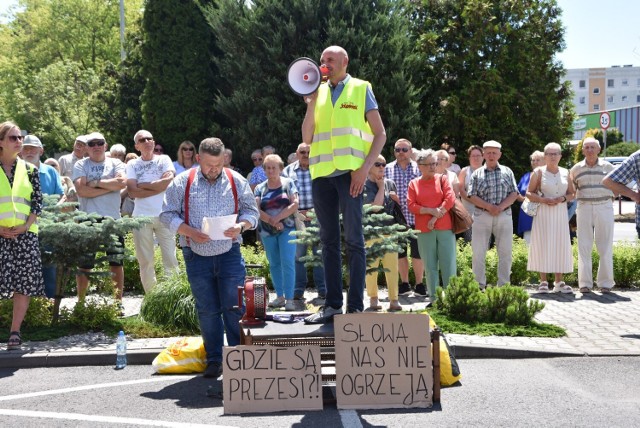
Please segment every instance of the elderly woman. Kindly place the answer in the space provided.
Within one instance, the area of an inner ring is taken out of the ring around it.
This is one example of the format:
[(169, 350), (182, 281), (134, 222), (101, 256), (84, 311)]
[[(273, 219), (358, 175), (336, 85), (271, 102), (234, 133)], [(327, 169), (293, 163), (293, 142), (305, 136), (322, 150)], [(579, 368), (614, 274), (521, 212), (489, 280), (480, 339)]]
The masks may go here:
[(0, 298), (4, 299), (13, 298), (13, 313), (7, 350), (20, 349), (22, 342), (20, 331), (31, 297), (44, 295), (44, 285), (36, 220), (42, 209), (42, 198), (38, 170), (33, 166), (18, 158), (22, 148), (23, 137), (19, 128), (11, 122), (5, 122), (0, 125)]
[(284, 307), (288, 311), (296, 310), (293, 298), (295, 277), (295, 255), (296, 245), (290, 242), (293, 238), (289, 235), (295, 228), (295, 216), (298, 206), (298, 191), (293, 181), (280, 175), (285, 167), (279, 155), (271, 154), (264, 158), (263, 166), (268, 179), (257, 185), (254, 192), (260, 215), (259, 231), (270, 267), (270, 274), (277, 297), (269, 303), (269, 307), (276, 308)]
[[(521, 208), (520, 210), (518, 220), (518, 224), (517, 233), (523, 236), (523, 238), (529, 246), (531, 237), (531, 230), (533, 218), (525, 213)], [(529, 184), (532, 172), (526, 172), (519, 181), (518, 186), (518, 190), (520, 194), (518, 197), (518, 201), (522, 203), (524, 201)], [(544, 164), (544, 153), (537, 150), (530, 155), (530, 160), (532, 171)]]
[(553, 292), (573, 293), (571, 287), (562, 280), (563, 273), (571, 273), (573, 269), (573, 258), (568, 226), (567, 201), (574, 197), (574, 188), (567, 169), (559, 167), (561, 156), (561, 146), (556, 143), (548, 143), (544, 149), (544, 165), (536, 168), (531, 177), (526, 195), (531, 201), (540, 203), (536, 215), (533, 220), (527, 267), (529, 271), (539, 271), (540, 279), (539, 292), (544, 293), (549, 292), (549, 286), (547, 280), (547, 273), (553, 272), (555, 277)]
[(110, 157), (117, 159), (118, 159), (122, 162), (125, 162), (126, 154), (126, 149), (124, 145), (120, 144), (116, 144), (112, 146), (111, 147), (109, 153), (110, 153)]
[(198, 163), (196, 161), (195, 145), (191, 142), (187, 140), (182, 142), (179, 146), (177, 153), (177, 161), (174, 161), (173, 164), (176, 171), (176, 175), (181, 173), (192, 168), (198, 167)]
[[(369, 171), (368, 177), (365, 183), (363, 203), (381, 207), (381, 210), (388, 214), (392, 213), (394, 201), (399, 204), (400, 202), (396, 193), (397, 189), (393, 180), (384, 177), (386, 162), (384, 157), (379, 155), (376, 161)], [(399, 304), (398, 297), (398, 253), (390, 252), (372, 262), (369, 267), (377, 267), (382, 261), (383, 268), (387, 269), (385, 275), (390, 303), (389, 307), (389, 311), (400, 311), (403, 307)], [(377, 285), (378, 271), (367, 274), (366, 279), (366, 284), (367, 294), (370, 299), (369, 311), (377, 311), (383, 308), (379, 305), (378, 292), (378, 283)], [(379, 240), (384, 239), (384, 237), (380, 237), (366, 243), (367, 247)], [(384, 223), (388, 225), (395, 223), (393, 218)]]
[(427, 282), (429, 289), (430, 303), (426, 306), (431, 306), (436, 297), (435, 290), (439, 283), (439, 271), (442, 278), (442, 284), (445, 289), (451, 277), (456, 275), (456, 251), (455, 236), (452, 230), (452, 220), (448, 211), (454, 205), (455, 199), (454, 191), (445, 174), (436, 174), (437, 163), (435, 152), (429, 149), (421, 152), (418, 156), (418, 166), (422, 176), (411, 181), (408, 188), (408, 206), (410, 211), (415, 214), (415, 227), (420, 232), (417, 239), (419, 249), (425, 263)]
[(448, 169), (451, 165), (451, 158), (446, 149), (435, 151), (436, 159), (438, 163), (436, 167), (436, 173), (444, 175), (448, 178), (449, 182), (452, 186), (453, 191), (456, 198), (460, 198), (460, 189), (459, 180), (457, 175), (458, 174)]

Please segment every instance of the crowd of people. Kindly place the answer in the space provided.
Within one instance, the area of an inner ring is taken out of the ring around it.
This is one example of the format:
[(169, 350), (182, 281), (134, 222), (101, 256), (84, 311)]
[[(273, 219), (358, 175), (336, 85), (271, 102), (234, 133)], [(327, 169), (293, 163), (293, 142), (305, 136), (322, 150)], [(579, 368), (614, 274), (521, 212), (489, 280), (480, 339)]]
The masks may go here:
[[(588, 293), (593, 289), (591, 252), (594, 239), (600, 257), (596, 285), (605, 294), (614, 286), (612, 248), (614, 192), (640, 202), (640, 196), (624, 184), (640, 178), (640, 152), (635, 153), (618, 170), (598, 156), (601, 147), (596, 139), (585, 138), (582, 149), (585, 158), (569, 171), (559, 166), (562, 148), (554, 142), (531, 154), (531, 168), (517, 184), (512, 169), (500, 163), (502, 144), (492, 140), (467, 148), (469, 166), (456, 164), (456, 148), (446, 141), (436, 150), (418, 150), (404, 137), (394, 142), (392, 162), (380, 155), (387, 137), (371, 84), (347, 74), (348, 53), (337, 45), (324, 50), (320, 61), (328, 71), (328, 82), (304, 98), (307, 110), (302, 123), (302, 141), (285, 162), (270, 145), (250, 153), (254, 167), (246, 177), (232, 163), (233, 152), (217, 138), (207, 138), (198, 144), (183, 140), (173, 162), (148, 130), (139, 130), (132, 138), (137, 153), (128, 153), (121, 143), (110, 146), (99, 131), (76, 137), (72, 153), (40, 162), (45, 148), (36, 135), (25, 136), (13, 122), (0, 123), (0, 298), (13, 298), (14, 306), (8, 350), (21, 347), (20, 328), (32, 296), (55, 294), (55, 268), (41, 265), (37, 220), (44, 194), (60, 195), (60, 203), (78, 201), (80, 211), (117, 219), (123, 215), (152, 218), (150, 223), (132, 233), (144, 292), (150, 292), (157, 283), (154, 261), (155, 246), (160, 248), (165, 275), (178, 271), (176, 233), (195, 301), (208, 360), (205, 376), (214, 377), (221, 373), (224, 334), (229, 345), (239, 345), (239, 322), (244, 309), (237, 306), (237, 287), (243, 284), (247, 272), (240, 252), (241, 234), (255, 230), (265, 250), (275, 294), (268, 307), (290, 311), (301, 310), (308, 278), (302, 258), (310, 251), (321, 256), (323, 263), (311, 270), (320, 309), (305, 319), (306, 323), (325, 323), (344, 310), (341, 234), (346, 245), (348, 278), (346, 313), (383, 310), (378, 294), (378, 272), (366, 274), (367, 268), (383, 265), (389, 297), (388, 311), (401, 311), (400, 295), (429, 296), (428, 306), (434, 302), (438, 285), (444, 288), (457, 273), (456, 242), (450, 212), (458, 200), (473, 217), (472, 228), (457, 237), (471, 244), (473, 273), (481, 289), (486, 288), (486, 254), (492, 244), (498, 253), (498, 287), (510, 282), (513, 238), (512, 203), (526, 199), (539, 205), (535, 218), (520, 210), (517, 229), (529, 246), (528, 270), (540, 274), (539, 292), (574, 292), (563, 280), (563, 274), (574, 271), (568, 222), (576, 199), (579, 292)], [(391, 215), (398, 206), (408, 227), (415, 230), (417, 239), (411, 239), (400, 253), (390, 253), (366, 266), (366, 248), (385, 236), (364, 242), (363, 204), (370, 204)], [(318, 219), (320, 244), (315, 247), (292, 243), (291, 231), (310, 225), (313, 215)], [(86, 295), (95, 254), (79, 262), (76, 291), (81, 299)], [(202, 230), (211, 218), (234, 216), (216, 240)], [(118, 299), (122, 298), (124, 274), (121, 260), (109, 262)], [(415, 274), (415, 283), (409, 283), (409, 257)], [(547, 274), (554, 274), (553, 290), (549, 286)], [(364, 290), (370, 305), (364, 309)]]

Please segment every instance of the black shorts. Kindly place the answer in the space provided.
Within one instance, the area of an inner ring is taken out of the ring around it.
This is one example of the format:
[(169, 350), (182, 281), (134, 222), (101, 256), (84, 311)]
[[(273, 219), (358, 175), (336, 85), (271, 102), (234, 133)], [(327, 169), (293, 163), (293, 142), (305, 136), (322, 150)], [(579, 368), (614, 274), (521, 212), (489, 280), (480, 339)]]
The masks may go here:
[[(88, 270), (95, 268), (95, 261), (96, 253), (84, 256), (78, 268)], [(123, 236), (119, 236), (118, 239), (121, 245), (121, 251), (106, 251), (107, 256), (112, 256), (120, 254), (124, 255), (124, 251), (125, 241)], [(117, 260), (109, 260), (109, 266), (123, 266), (124, 262), (124, 258), (121, 258)]]
[(398, 259), (407, 258), (407, 251), (408, 247), (410, 247), (411, 253), (411, 257), (415, 259), (421, 259), (416, 238), (410, 238), (408, 245), (405, 245), (403, 249), (398, 255)]

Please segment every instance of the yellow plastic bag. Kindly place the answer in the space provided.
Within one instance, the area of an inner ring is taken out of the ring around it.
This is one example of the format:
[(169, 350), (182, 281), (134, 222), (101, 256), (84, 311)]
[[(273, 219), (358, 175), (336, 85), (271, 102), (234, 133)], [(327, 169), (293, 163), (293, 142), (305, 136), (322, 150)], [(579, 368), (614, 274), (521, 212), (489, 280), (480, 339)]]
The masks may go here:
[(175, 374), (204, 372), (206, 365), (206, 353), (203, 342), (202, 337), (184, 337), (171, 344), (164, 350), (153, 360), (152, 365), (156, 373), (161, 374)]
[[(449, 346), (443, 333), (440, 333), (439, 343), (440, 355), (440, 382), (442, 386), (448, 386), (452, 385), (460, 380), (461, 376), (460, 370), (455, 357), (451, 355)], [(429, 317), (430, 325), (430, 329), (432, 330), (436, 328), (435, 323), (431, 317)]]

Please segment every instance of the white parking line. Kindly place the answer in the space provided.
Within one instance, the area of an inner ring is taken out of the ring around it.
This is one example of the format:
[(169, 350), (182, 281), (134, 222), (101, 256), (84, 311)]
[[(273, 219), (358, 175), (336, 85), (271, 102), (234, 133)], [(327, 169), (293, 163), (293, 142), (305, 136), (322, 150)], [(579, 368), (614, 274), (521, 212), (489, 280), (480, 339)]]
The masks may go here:
[(222, 428), (238, 428), (229, 426), (197, 424), (189, 423), (183, 423), (172, 421), (164, 421), (144, 419), (93, 415), (66, 413), (5, 409), (0, 409), (0, 415), (4, 415), (16, 417), (42, 418), (49, 419), (59, 419), (81, 421), (90, 421), (104, 423), (124, 424), (131, 426), (135, 425), (167, 427), (193, 427)]
[(89, 385), (53, 390), (42, 391), (30, 393), (19, 394), (4, 396), (0, 396), (0, 401), (6, 401), (50, 395), (61, 394), (71, 392), (105, 388), (117, 387), (127, 385), (131, 385), (147, 383), (162, 382), (191, 379), (195, 376), (172, 376), (170, 377), (162, 377), (150, 379), (145, 379), (99, 384)]

